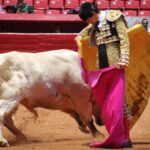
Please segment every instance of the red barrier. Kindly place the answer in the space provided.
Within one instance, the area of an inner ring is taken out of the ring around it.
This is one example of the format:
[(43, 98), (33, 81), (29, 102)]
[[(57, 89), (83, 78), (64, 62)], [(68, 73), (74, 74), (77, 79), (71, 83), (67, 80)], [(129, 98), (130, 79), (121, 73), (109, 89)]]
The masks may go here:
[(32, 33), (33, 34), (21, 33), (1, 33), (0, 36), (0, 53), (11, 51), (20, 51), (37, 52), (50, 50), (59, 49), (69, 49), (76, 50), (77, 48), (74, 38), (76, 37), (76, 34), (50, 34), (40, 33), (36, 34)]
[(46, 15), (40, 14), (20, 14), (22, 15), (18, 14), (1, 14), (0, 17), (0, 21), (6, 21), (15, 22), (13, 21), (17, 22), (16, 21), (22, 22), (21, 21), (25, 22), (29, 22), (33, 21), (34, 22), (62, 22), (60, 23), (65, 22), (81, 22), (81, 20), (78, 15), (62, 15), (64, 14), (56, 15), (52, 15), (44, 14)]

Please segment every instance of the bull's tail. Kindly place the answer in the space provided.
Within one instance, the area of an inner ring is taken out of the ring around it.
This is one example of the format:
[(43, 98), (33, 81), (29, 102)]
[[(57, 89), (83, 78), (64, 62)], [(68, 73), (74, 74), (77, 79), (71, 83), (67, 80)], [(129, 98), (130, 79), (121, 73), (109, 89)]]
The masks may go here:
[(35, 123), (38, 117), (38, 114), (36, 110), (32, 108), (27, 108), (34, 116), (34, 123)]
[(34, 122), (36, 122), (38, 115), (37, 111), (31, 106), (29, 104), (27, 100), (25, 99), (21, 101), (21, 104), (25, 106), (27, 110), (29, 110), (34, 116)]

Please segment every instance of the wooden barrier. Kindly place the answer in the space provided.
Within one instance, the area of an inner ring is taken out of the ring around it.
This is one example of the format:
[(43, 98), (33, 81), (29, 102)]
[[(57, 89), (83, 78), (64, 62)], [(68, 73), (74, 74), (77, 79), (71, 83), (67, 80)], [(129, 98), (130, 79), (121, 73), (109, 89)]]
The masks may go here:
[(10, 51), (21, 51), (36, 52), (52, 50), (57, 49), (66, 49), (77, 50), (77, 47), (74, 39), (76, 36), (76, 34), (64, 34), (58, 33), (54, 34), (44, 33), (35, 33), (37, 34), (31, 33), (0, 33), (0, 53), (2, 53)]
[(79, 15), (62, 15), (64, 14), (57, 15), (39, 14), (0, 14), (0, 21), (4, 21), (15, 22), (17, 21), (22, 22), (20, 21), (27, 22), (33, 22), (31, 21), (36, 22), (57, 22), (57, 23), (59, 22), (63, 23), (61, 22), (81, 22), (81, 19), (77, 16)]

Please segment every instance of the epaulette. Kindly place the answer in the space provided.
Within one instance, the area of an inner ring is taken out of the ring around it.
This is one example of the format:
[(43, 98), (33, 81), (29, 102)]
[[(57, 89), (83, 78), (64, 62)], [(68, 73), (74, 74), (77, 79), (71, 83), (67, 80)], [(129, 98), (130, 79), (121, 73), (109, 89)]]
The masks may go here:
[(89, 36), (89, 33), (92, 27), (92, 24), (90, 24), (84, 28), (79, 34), (80, 35), (83, 37), (88, 36)]
[(119, 10), (109, 10), (107, 13), (107, 20), (112, 22), (115, 21), (123, 15), (121, 11)]

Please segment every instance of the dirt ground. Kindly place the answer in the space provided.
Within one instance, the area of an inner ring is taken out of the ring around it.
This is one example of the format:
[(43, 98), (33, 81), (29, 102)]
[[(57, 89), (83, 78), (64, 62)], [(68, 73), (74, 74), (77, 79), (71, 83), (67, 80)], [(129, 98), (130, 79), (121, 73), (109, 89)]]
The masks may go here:
[[(39, 116), (36, 122), (34, 124), (34, 119), (31, 113), (21, 106), (17, 112), (13, 117), (15, 123), (17, 127), (21, 129), (23, 133), (27, 136), (28, 142), (26, 143), (18, 143), (15, 139), (15, 138), (5, 127), (3, 128), (5, 137), (9, 140), (10, 146), (11, 147), (5, 148), (0, 148), (0, 149), (11, 150), (65, 150), (91, 150), (88, 145), (89, 142), (96, 140), (97, 139), (92, 138), (90, 134), (85, 134), (81, 132), (80, 131), (75, 121), (67, 114), (63, 113), (59, 111), (40, 109), (38, 109), (39, 115)], [(132, 150), (150, 150), (150, 101), (143, 114), (132, 130), (131, 132), (131, 136), (133, 143), (133, 148), (129, 148)], [(105, 135), (107, 138), (107, 133), (104, 127), (98, 127), (98, 129), (102, 131)], [(102, 138), (98, 138), (98, 140), (103, 140)], [(99, 148), (95, 148), (95, 150), (101, 149)]]

